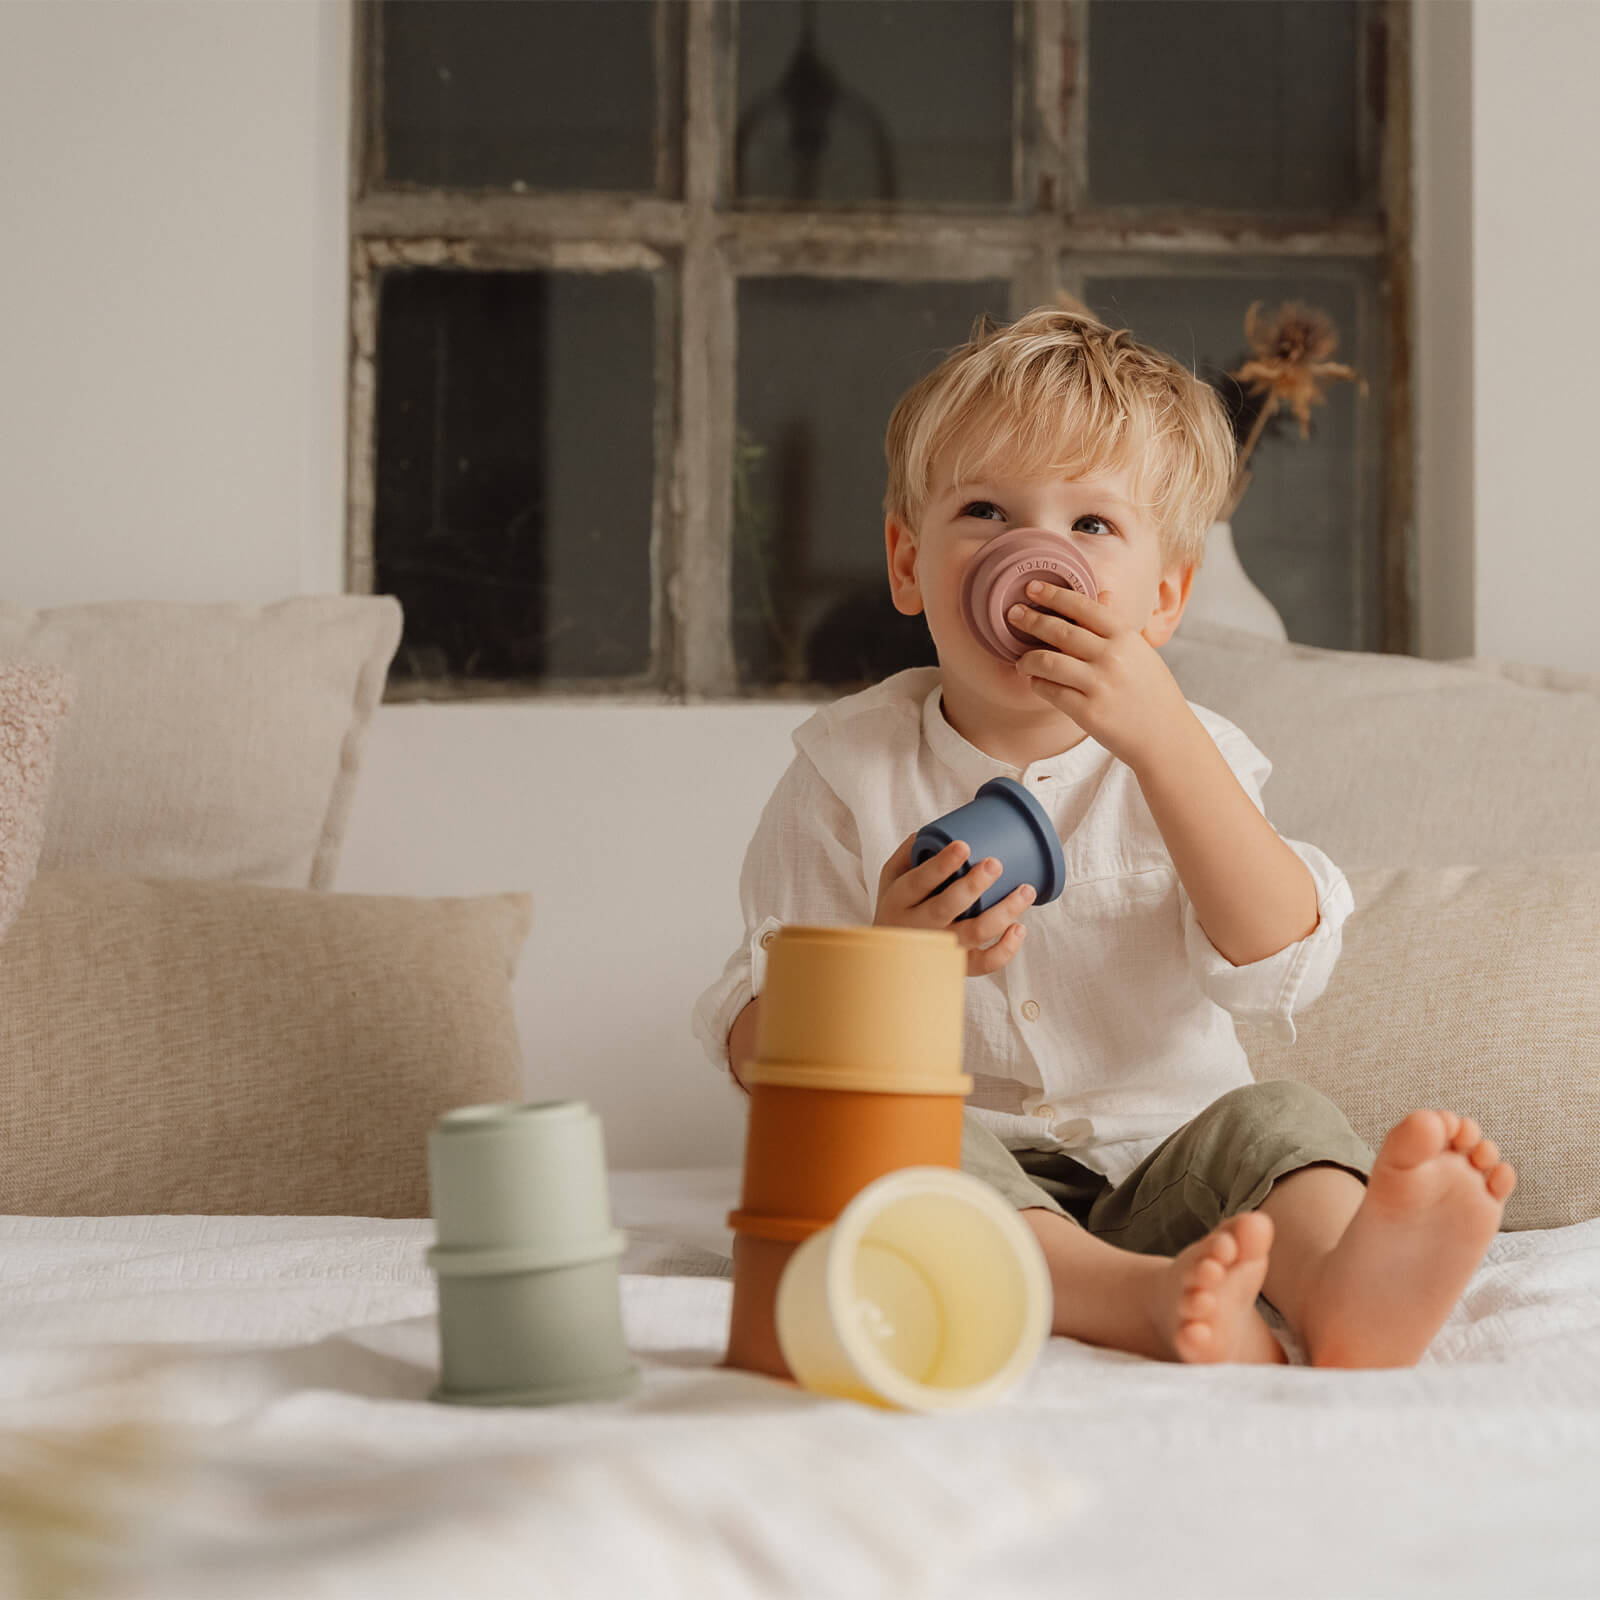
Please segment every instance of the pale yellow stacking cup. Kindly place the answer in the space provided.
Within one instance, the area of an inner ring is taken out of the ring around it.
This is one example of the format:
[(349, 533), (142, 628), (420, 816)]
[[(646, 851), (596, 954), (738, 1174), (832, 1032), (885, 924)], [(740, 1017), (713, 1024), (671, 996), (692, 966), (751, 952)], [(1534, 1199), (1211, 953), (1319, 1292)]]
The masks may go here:
[(777, 1291), (775, 1323), (782, 1354), (796, 1381), (808, 1389), (887, 1408), (941, 1413), (974, 1409), (1003, 1397), (1026, 1375), (1051, 1329), (1053, 1294), (1042, 1250), (1016, 1210), (981, 1180), (954, 1169), (910, 1166), (879, 1178), (861, 1190), (831, 1225), (802, 1242), (785, 1268)]

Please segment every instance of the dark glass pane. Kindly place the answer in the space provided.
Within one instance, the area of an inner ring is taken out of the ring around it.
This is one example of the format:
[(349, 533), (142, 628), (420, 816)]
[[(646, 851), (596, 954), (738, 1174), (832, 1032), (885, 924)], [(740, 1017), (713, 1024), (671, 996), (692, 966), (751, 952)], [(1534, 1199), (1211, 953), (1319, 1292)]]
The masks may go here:
[(382, 124), (386, 182), (457, 188), (523, 185), (536, 188), (651, 191), (655, 182), (654, 132), (656, 112), (652, 0), (382, 0), (379, 22), (382, 64)]
[(643, 675), (651, 664), (653, 448), (653, 286), (648, 275), (396, 270), (382, 276), (379, 309), (375, 533), (376, 591), (400, 597), (406, 619), (393, 677), (510, 681)]
[(1363, 190), (1357, 131), (1359, 25), (1356, 0), (1090, 0), (1088, 30), (1089, 189), (1098, 205), (1168, 205), (1278, 213), (1371, 211), (1377, 196)]
[(1386, 391), (1374, 352), (1361, 348), (1357, 329), (1372, 324), (1378, 289), (1376, 267), (1351, 265), (1339, 276), (1267, 269), (1250, 276), (1091, 277), (1084, 296), (1098, 315), (1168, 353), (1228, 395), (1234, 412), (1243, 391), (1224, 374), (1240, 367), (1250, 354), (1243, 323), (1251, 301), (1262, 300), (1261, 314), (1272, 314), (1286, 301), (1300, 301), (1326, 313), (1341, 337), (1330, 359), (1353, 366), (1368, 385), (1369, 400), (1361, 402), (1356, 381), (1328, 381), (1323, 387), (1325, 403), (1311, 407), (1310, 437), (1302, 441), (1298, 421), (1283, 407), (1268, 423), (1250, 458), (1251, 483), (1231, 519), (1240, 563), (1281, 614), (1291, 640), (1331, 648), (1374, 650), (1382, 648), (1381, 575), (1379, 561), (1380, 473), (1376, 455), (1382, 431), (1372, 426), (1371, 408)]
[(734, 638), (741, 679), (747, 685), (782, 683), (860, 684), (936, 658), (922, 617), (901, 617), (889, 600), (885, 563), (882, 502), (887, 482), (883, 442), (891, 410), (903, 391), (967, 337), (979, 313), (1008, 317), (1009, 286), (1002, 282), (905, 284), (793, 278), (744, 280), (740, 283), (734, 574)]
[(1004, 207), (1012, 204), (1012, 5), (993, 0), (835, 0), (746, 0), (739, 13), (737, 192), (740, 196), (825, 206), (938, 203)]

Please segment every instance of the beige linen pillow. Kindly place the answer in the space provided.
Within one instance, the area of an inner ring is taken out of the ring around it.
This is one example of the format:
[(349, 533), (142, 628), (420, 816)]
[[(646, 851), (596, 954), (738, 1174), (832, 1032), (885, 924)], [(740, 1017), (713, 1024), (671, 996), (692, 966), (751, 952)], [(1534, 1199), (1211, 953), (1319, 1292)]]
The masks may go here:
[(0, 953), (0, 1210), (33, 1215), (228, 1213), (427, 1217), (426, 1135), (442, 1111), (467, 1103), (521, 1099), (522, 1066), (509, 985), (532, 915), (527, 894), (447, 899), (364, 896), (42, 870)]
[(1236, 722), (1274, 764), (1264, 797), (1269, 815), (1281, 833), (1317, 844), (1345, 869), (1392, 865), (1437, 866), (1600, 850), (1600, 680), (1488, 659), (1447, 664), (1403, 656), (1336, 651), (1268, 640), (1213, 625), (1190, 623), (1161, 651), (1188, 698)]
[(59, 730), (70, 706), (71, 682), (63, 672), (49, 667), (0, 663), (0, 940), (4, 936), (22, 906), (34, 876), (43, 839), (45, 814)]
[(1600, 1216), (1600, 853), (1486, 866), (1382, 869), (1349, 874), (1357, 906), (1345, 926), (1342, 954), (1326, 991), (1297, 1023), (1298, 1041), (1285, 1046), (1246, 1026), (1238, 1031), (1257, 1078), (1307, 1081), (1341, 1106), (1357, 1131), (1375, 1150), (1390, 1127), (1414, 1107), (1440, 1107), (1473, 1116), (1518, 1171), (1504, 1226), (1514, 1229), (1553, 1227)]
[(77, 680), (74, 711), (59, 740), (40, 867), (319, 888), (331, 887), (368, 728), (401, 633), (400, 604), (388, 596), (315, 596), (258, 607), (157, 602), (114, 603), (32, 611), (0, 605), (0, 657), (60, 665)]

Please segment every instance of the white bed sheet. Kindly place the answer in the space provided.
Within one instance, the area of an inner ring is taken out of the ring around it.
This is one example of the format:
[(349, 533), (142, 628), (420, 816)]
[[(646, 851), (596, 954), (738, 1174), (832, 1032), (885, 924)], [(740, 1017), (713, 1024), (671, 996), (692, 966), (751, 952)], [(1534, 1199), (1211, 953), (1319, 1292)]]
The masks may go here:
[(644, 1380), (627, 1400), (546, 1408), (481, 1410), (428, 1404), (438, 1359), (434, 1283), (424, 1261), (431, 1223), (337, 1218), (0, 1218), (0, 1523), (13, 1595), (72, 1579), (86, 1596), (165, 1600), (311, 1600), (315, 1597), (618, 1597), (1043, 1596), (1242, 1600), (1255, 1596), (1592, 1597), (1600, 1594), (1600, 1223), (1499, 1237), (1459, 1309), (1415, 1370), (1353, 1374), (1289, 1368), (1183, 1368), (1051, 1339), (1027, 1382), (1005, 1402), (965, 1416), (933, 1418), (875, 1411), (720, 1367), (730, 1297), (723, 1216), (736, 1199), (737, 1171), (613, 1174), (613, 1212), (630, 1237), (622, 1282), (625, 1328)]

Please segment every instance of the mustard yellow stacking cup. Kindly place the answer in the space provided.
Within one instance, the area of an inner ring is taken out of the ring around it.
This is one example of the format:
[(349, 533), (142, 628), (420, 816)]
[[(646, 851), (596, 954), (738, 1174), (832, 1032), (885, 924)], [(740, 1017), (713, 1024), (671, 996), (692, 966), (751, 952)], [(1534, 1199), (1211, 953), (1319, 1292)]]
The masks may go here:
[(943, 930), (792, 925), (780, 929), (770, 948), (757, 1028), (756, 1057), (744, 1074), (746, 1083), (780, 1083), (795, 1087), (916, 1094), (966, 1094), (972, 1086), (961, 1064), (966, 955), (953, 933)]

